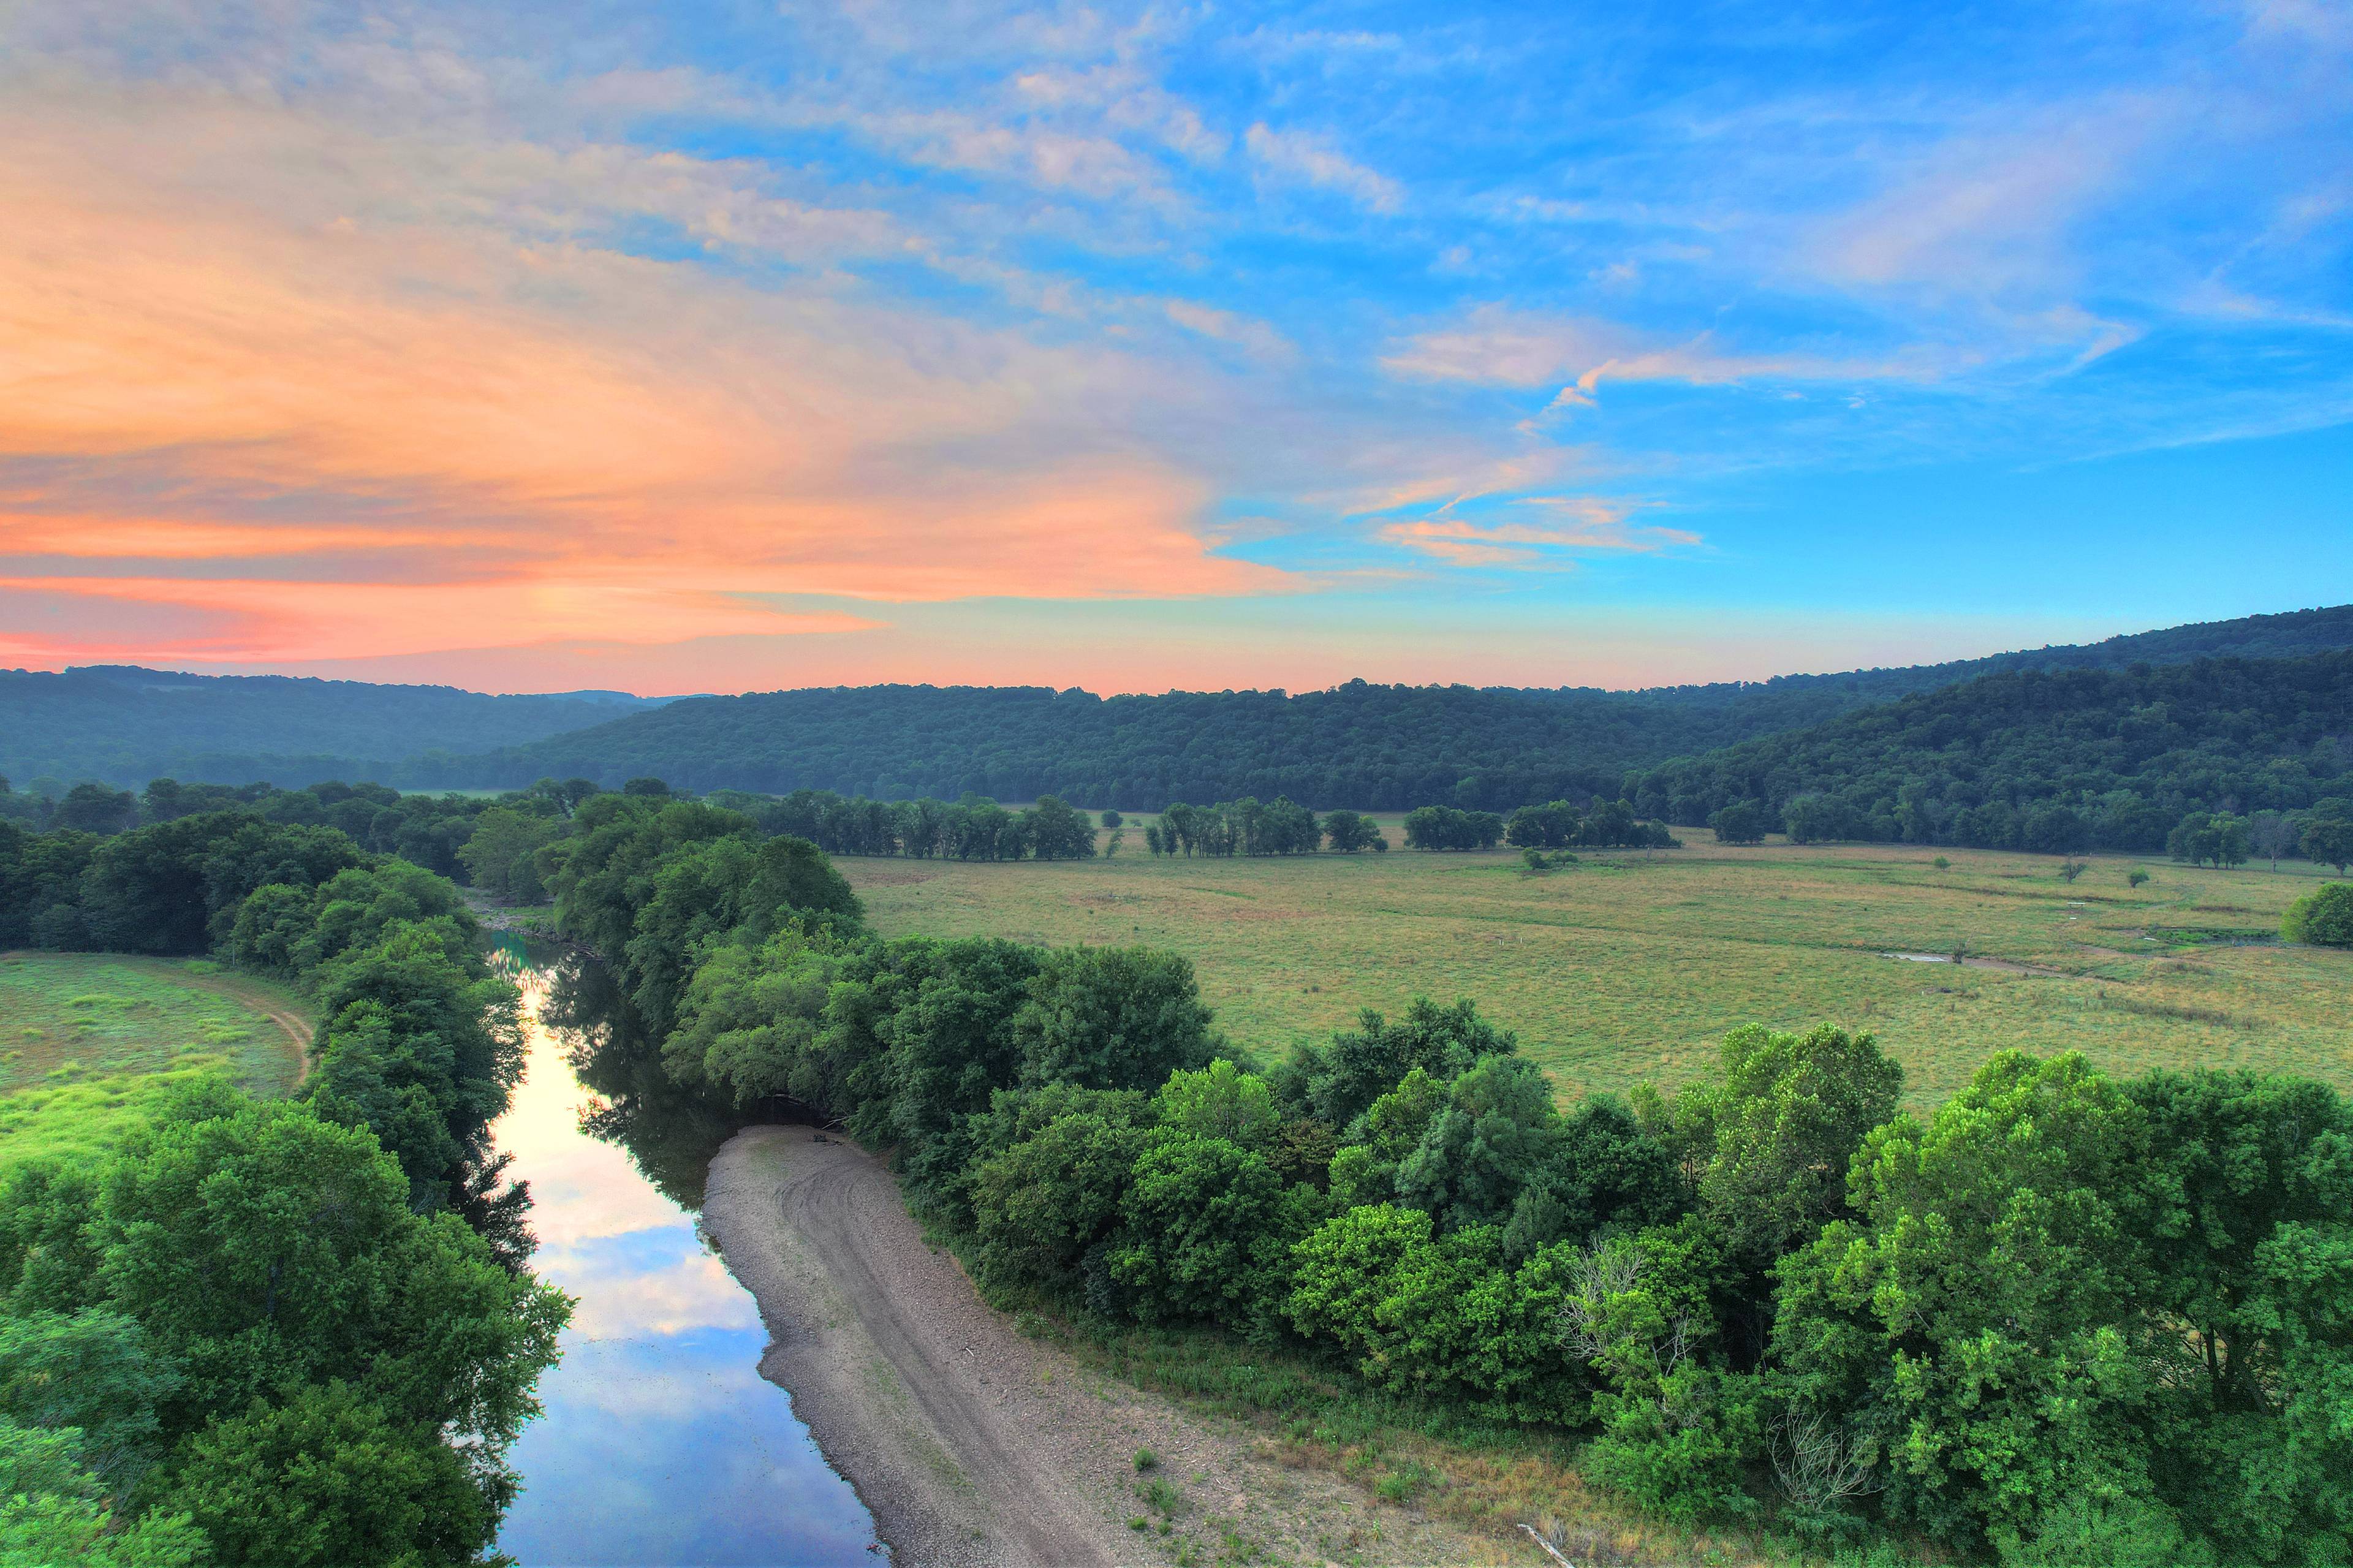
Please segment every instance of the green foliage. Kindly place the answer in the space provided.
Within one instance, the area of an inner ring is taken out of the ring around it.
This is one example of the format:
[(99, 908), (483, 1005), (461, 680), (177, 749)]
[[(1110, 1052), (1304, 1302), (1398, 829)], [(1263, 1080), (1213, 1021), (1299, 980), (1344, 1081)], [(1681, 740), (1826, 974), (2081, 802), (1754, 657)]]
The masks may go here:
[(1145, 1321), (1203, 1319), (1261, 1337), (1270, 1334), (1287, 1293), (1290, 1246), (1295, 1235), (1282, 1184), (1261, 1153), (1223, 1138), (1163, 1131), (1145, 1143), (1120, 1206), (1126, 1237), (1110, 1257), (1112, 1276), (1127, 1289), (1131, 1310)]
[(1352, 810), (1341, 809), (1325, 814), (1324, 827), (1330, 849), (1337, 853), (1351, 854), (1369, 849), (1386, 849), (1387, 841), (1377, 824), (1369, 817)]
[(2306, 857), (2316, 862), (2331, 865), (2341, 877), (2353, 863), (2353, 816), (2338, 812), (2324, 812), (2316, 809), (2313, 816), (2304, 825), (2299, 845)]
[(1404, 820), (1406, 847), (1425, 850), (1482, 850), (1492, 848), (1504, 837), (1505, 819), (1493, 811), (1466, 811), (1445, 805), (1424, 805), (1408, 812)]
[(1451, 1080), (1482, 1057), (1516, 1051), (1516, 1037), (1479, 1016), (1475, 1004), (1465, 998), (1446, 1008), (1416, 997), (1404, 1017), (1393, 1024), (1377, 1011), (1362, 1012), (1357, 1029), (1337, 1033), (1328, 1047), (1311, 1046), (1303, 1049), (1272, 1079), (1280, 1099), (1331, 1126), (1344, 1128), (1416, 1067), (1436, 1079)]
[(2217, 869), (2242, 864), (2248, 858), (2250, 847), (2249, 825), (2245, 819), (2229, 814), (2193, 812), (2187, 816), (2168, 835), (2165, 847), (2170, 858), (2196, 864), (2212, 864)]
[(2336, 947), (2353, 947), (2353, 883), (2331, 882), (2298, 898), (2287, 910), (2282, 921), (2282, 936), (2288, 942)]
[(105, 1483), (83, 1468), (81, 1434), (72, 1429), (33, 1429), (0, 1419), (0, 1568), (47, 1568), (69, 1563), (79, 1568), (189, 1568), (210, 1560), (207, 1539), (185, 1516), (152, 1510), (128, 1521), (120, 1520)]
[[(1828, 837), (2014, 848), (2061, 855), (2094, 847), (2142, 851), (2158, 848), (2186, 813), (2210, 814), (2228, 801), (2282, 811), (2313, 805), (2343, 773), (2346, 762), (2329, 738), (2348, 729), (2351, 656), (2337, 651), (2295, 659), (2203, 661), (2176, 666), (1996, 674), (1849, 714), (1812, 728), (1746, 741), (1704, 756), (1661, 764), (1630, 780), (1637, 806), (1694, 823), (1769, 788), (1762, 810), (1777, 814), (1799, 798), (1807, 829)], [(1966, 753), (1971, 766), (1954, 770), (1949, 758)]]
[[(490, 740), (473, 755), (415, 766), (416, 783), (521, 784), (542, 775), (587, 774), (610, 786), (634, 773), (656, 773), (696, 788), (863, 790), (886, 778), (901, 790), (951, 799), (970, 790), (1021, 800), (1049, 794), (1138, 811), (1173, 800), (1270, 799), (1282, 793), (1312, 805), (1399, 810), (1430, 802), (1503, 811), (1531, 802), (1617, 794), (1627, 770), (1833, 721), (1842, 714), (2000, 671), (2126, 670), (2203, 658), (2279, 660), (2353, 646), (2353, 616), (2340, 608), (2168, 629), (2084, 647), (2037, 649), (1952, 664), (1631, 692), (1384, 686), (1357, 681), (1314, 692), (1250, 691), (1100, 698), (1076, 689), (898, 686), (784, 691), (679, 702), (543, 741)], [(0, 763), (20, 777), (59, 769), (23, 751)], [(0, 678), (0, 714), (22, 686)]]
[(1686, 1088), (1673, 1107), (1677, 1132), (1700, 1143), (1705, 1163), (1696, 1191), (1732, 1258), (1759, 1273), (1844, 1214), (1847, 1165), (1870, 1131), (1893, 1116), (1902, 1090), (1902, 1068), (1882, 1054), (1874, 1038), (1823, 1025), (1801, 1036), (1750, 1025), (1727, 1035), (1722, 1048), (1719, 1080)]
[(513, 1490), (511, 1480), (484, 1478), (429, 1426), (399, 1422), (339, 1382), (304, 1388), (280, 1405), (257, 1399), (244, 1413), (219, 1422), (191, 1439), (162, 1504), (192, 1518), (224, 1562), (281, 1564), (286, 1568), (343, 1568), (364, 1563), (455, 1566), (475, 1563), (492, 1542), (499, 1513)]
[(2069, 1494), (2144, 1496), (2150, 1487), (2137, 1423), (2147, 1415), (2151, 1381), (2131, 1354), (2127, 1325), (2155, 1284), (2145, 1246), (2149, 1200), (2136, 1180), (2150, 1156), (2147, 1115), (2129, 1098), (2071, 1054), (2045, 1062), (2006, 1052), (1925, 1125), (1901, 1115), (1872, 1133), (1855, 1162), (1852, 1196), (1860, 1219), (1833, 1221), (1813, 1246), (1785, 1262), (1774, 1347), (1809, 1401), (1846, 1411), (1886, 1446), (1888, 1512), (1965, 1549), (2002, 1532), (2031, 1539), (2049, 1504)]
[(1010, 1037), (1019, 1055), (1019, 1080), (1029, 1086), (1069, 1081), (1094, 1088), (1156, 1089), (1173, 1070), (1203, 1067), (1217, 1054), (1208, 1009), (1200, 1004), (1191, 965), (1178, 955), (1144, 948), (1071, 948), (1048, 952), (1029, 983), (1029, 997), (1011, 1020)]
[(1705, 824), (1713, 829), (1719, 843), (1730, 845), (1754, 845), (1762, 843), (1770, 826), (1770, 821), (1764, 808), (1754, 800), (1735, 800), (1707, 814)]
[(1155, 1125), (1171, 1131), (1195, 1137), (1221, 1139), (1246, 1149), (1266, 1151), (1281, 1131), (1281, 1118), (1267, 1081), (1220, 1057), (1200, 1071), (1173, 1071), (1153, 1099)]
[(484, 811), (474, 821), (472, 833), (456, 854), (468, 871), (472, 885), (509, 904), (537, 904), (546, 900), (548, 894), (536, 865), (537, 852), (561, 834), (561, 824), (554, 817), (501, 806)]
[[(1134, 1096), (1091, 1094), (1063, 1086), (1026, 1109), (1033, 1115), (1050, 1112), (1028, 1133), (976, 1164), (968, 1184), (975, 1230), (980, 1241), (979, 1271), (984, 1282), (1000, 1289), (1019, 1287), (1066, 1294), (1080, 1288), (1080, 1264), (1111, 1237), (1146, 1134), (1134, 1121), (1139, 1108)], [(1105, 1302), (1104, 1277), (1097, 1277), (1092, 1293), (1098, 1305)]]

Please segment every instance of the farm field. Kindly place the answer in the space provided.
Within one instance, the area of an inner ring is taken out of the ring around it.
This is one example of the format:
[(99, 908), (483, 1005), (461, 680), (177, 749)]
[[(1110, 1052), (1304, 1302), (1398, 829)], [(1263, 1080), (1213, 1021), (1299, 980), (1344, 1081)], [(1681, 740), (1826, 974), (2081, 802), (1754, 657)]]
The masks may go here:
[[(1905, 1068), (1914, 1103), (1941, 1100), (1999, 1048), (2079, 1049), (2106, 1070), (2240, 1066), (2297, 1071), (2353, 1089), (2353, 954), (2271, 942), (2286, 904), (2324, 875), (2302, 862), (2221, 872), (2123, 857), (2099, 857), (2070, 885), (2049, 857), (1869, 845), (1719, 847), (1690, 829), (1683, 851), (1588, 854), (1579, 865), (1529, 876), (1514, 852), (1166, 860), (1145, 855), (1133, 823), (1124, 850), (1112, 860), (996, 864), (838, 858), (881, 932), (1148, 944), (1186, 952), (1228, 1036), (1268, 1058), (1349, 1024), (1362, 1006), (1398, 1011), (1414, 996), (1472, 997), (1546, 1068), (1564, 1096), (1682, 1080), (1706, 1068), (1725, 1031), (1750, 1020), (1789, 1028), (1828, 1020), (1874, 1032)], [(1951, 955), (1958, 947), (1972, 963), (1919, 962), (1883, 954)], [(2151, 879), (2137, 890), (2126, 879), (2137, 868)]]
[(0, 954), (0, 1167), (35, 1155), (104, 1146), (128, 1121), (177, 1083), (221, 1070), (252, 1093), (283, 1094), (294, 1087), (311, 1027), (304, 1003), (289, 992), (205, 962), (86, 953), (14, 952)]

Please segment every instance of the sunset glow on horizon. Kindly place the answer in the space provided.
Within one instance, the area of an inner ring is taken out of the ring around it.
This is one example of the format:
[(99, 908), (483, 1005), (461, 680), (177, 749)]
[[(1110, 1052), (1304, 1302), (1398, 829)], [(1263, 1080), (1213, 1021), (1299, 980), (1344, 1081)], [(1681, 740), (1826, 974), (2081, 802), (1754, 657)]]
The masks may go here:
[(1496, 5), (1452, 21), (1409, 5), (1190, 8), (871, 3), (740, 7), (332, 7), (273, 1), (216, 7), (26, 5), (0, 22), (0, 666), (108, 663), (442, 682), (489, 690), (733, 690), (887, 680), (1171, 689), (1383, 679), (1630, 686), (1915, 662), (2353, 598), (2353, 13), (2303, 3), (1973, 11), (1964, 28), (1910, 8), (1682, 12)]

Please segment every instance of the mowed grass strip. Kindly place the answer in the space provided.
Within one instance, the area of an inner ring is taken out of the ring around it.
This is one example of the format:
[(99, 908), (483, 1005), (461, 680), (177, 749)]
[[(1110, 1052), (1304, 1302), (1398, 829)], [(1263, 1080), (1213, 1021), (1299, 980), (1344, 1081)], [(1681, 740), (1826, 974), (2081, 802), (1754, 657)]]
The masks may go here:
[(14, 952), (0, 954), (0, 1166), (37, 1156), (101, 1149), (174, 1084), (218, 1072), (256, 1094), (285, 1094), (297, 1081), (310, 1026), (304, 1003), (293, 994), (206, 963), (98, 954)]
[[(1224, 1030), (1270, 1058), (1348, 1025), (1361, 1006), (1397, 1011), (1416, 995), (1475, 998), (1571, 1096), (1651, 1080), (1671, 1085), (1708, 1068), (1723, 1033), (1750, 1020), (1791, 1028), (1826, 1020), (1873, 1030), (1905, 1065), (1913, 1100), (1931, 1104), (1957, 1088), (1996, 1049), (2080, 1050), (2110, 1071), (2237, 1065), (2303, 1072), (2353, 1089), (2353, 954), (2253, 942), (2274, 932), (2284, 906), (2324, 875), (2301, 862), (2222, 872), (2122, 857), (2095, 857), (2072, 883), (2050, 857), (1874, 845), (1722, 847), (1688, 829), (1683, 851), (1588, 854), (1579, 865), (1529, 876), (1515, 852), (1155, 860), (1133, 826), (1119, 857), (1085, 862), (992, 864), (839, 858), (885, 934), (997, 935), (1050, 942), (1145, 943), (1187, 953)], [(2020, 969), (1891, 959), (1885, 953), (1951, 954)]]

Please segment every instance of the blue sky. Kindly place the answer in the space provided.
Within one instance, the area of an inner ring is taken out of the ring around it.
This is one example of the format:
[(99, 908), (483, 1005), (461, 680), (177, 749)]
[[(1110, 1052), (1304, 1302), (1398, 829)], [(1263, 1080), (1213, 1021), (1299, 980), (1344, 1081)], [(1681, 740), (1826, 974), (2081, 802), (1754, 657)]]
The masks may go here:
[(0, 387), (1, 658), (49, 666), (100, 658), (535, 688), (729, 689), (864, 679), (1017, 680), (1129, 690), (1387, 679), (1621, 685), (1900, 662), (2353, 598), (2353, 12), (2333, 5), (1705, 6), (1009, 6), (961, 4), (351, 9), (25, 8), (0, 26), (0, 129), (26, 152), (6, 194), (30, 222), (0, 258), (0, 302), (32, 351)]

